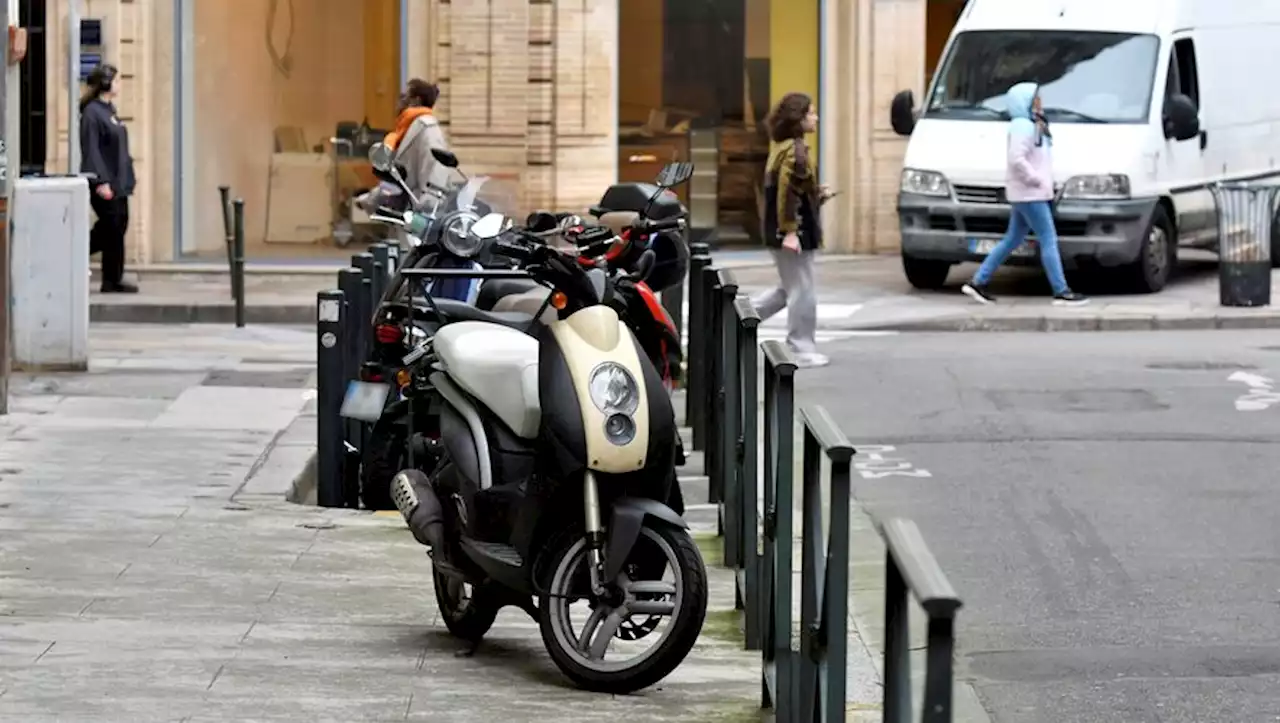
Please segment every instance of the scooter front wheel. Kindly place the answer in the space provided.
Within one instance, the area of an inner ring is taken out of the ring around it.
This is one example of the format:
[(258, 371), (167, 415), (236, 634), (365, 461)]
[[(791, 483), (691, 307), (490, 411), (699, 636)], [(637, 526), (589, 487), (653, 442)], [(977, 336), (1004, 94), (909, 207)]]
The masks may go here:
[[(540, 630), (545, 645), (554, 662), (573, 683), (587, 690), (617, 694), (631, 693), (657, 683), (673, 671), (687, 656), (701, 631), (707, 607), (706, 567), (688, 531), (661, 523), (647, 524), (617, 580), (607, 581), (608, 594), (598, 599), (590, 593), (586, 539), (579, 537), (563, 547), (552, 562), (551, 582), (540, 600)], [(662, 566), (649, 563), (665, 558)]]

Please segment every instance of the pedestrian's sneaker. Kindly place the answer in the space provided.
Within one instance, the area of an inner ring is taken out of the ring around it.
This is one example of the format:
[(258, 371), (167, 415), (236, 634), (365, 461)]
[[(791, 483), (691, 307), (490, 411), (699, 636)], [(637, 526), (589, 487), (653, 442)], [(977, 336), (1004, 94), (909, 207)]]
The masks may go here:
[(987, 290), (986, 284), (980, 285), (972, 283), (967, 283), (962, 286), (961, 291), (975, 301), (981, 304), (987, 305), (994, 304), (997, 300)]
[(796, 358), (797, 366), (801, 368), (810, 368), (827, 366), (830, 362), (829, 357), (817, 352), (796, 353)]
[(1088, 298), (1071, 290), (1068, 290), (1054, 296), (1052, 304), (1058, 306), (1082, 306), (1089, 302)]

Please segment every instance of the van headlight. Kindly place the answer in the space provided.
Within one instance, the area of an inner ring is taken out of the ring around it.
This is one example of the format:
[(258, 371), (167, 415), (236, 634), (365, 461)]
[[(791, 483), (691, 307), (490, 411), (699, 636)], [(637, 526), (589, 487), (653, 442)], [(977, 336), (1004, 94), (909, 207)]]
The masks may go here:
[(1121, 199), (1130, 197), (1130, 185), (1128, 176), (1120, 174), (1103, 174), (1101, 175), (1083, 175), (1071, 177), (1063, 186), (1061, 197), (1065, 199)]
[(944, 175), (938, 172), (906, 168), (902, 171), (899, 190), (903, 193), (941, 197), (951, 196), (951, 188), (948, 181)]
[(604, 362), (593, 369), (589, 378), (589, 392), (592, 403), (606, 418), (604, 429), (606, 438), (612, 443), (619, 446), (627, 445), (635, 438), (636, 428), (633, 416), (640, 404), (640, 392), (636, 380), (626, 368), (614, 362)]

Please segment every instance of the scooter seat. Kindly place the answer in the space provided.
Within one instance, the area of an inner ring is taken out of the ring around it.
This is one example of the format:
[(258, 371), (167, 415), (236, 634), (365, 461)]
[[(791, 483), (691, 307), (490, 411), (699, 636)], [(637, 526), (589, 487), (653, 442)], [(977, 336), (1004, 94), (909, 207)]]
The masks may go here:
[(441, 322), (448, 323), (463, 321), (473, 321), (493, 323), (523, 331), (529, 327), (534, 318), (529, 314), (517, 312), (501, 312), (487, 311), (461, 301), (446, 299), (434, 299), (435, 305), (442, 317)]
[(523, 293), (540, 287), (537, 283), (530, 280), (520, 279), (487, 279), (481, 285), (476, 300), (475, 307), (486, 310), (492, 310), (500, 299), (509, 296)]

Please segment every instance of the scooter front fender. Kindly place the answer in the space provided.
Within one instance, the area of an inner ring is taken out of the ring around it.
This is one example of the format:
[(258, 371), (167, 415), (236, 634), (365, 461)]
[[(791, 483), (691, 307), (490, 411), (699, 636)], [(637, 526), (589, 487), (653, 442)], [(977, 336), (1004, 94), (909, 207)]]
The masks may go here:
[(622, 568), (639, 538), (641, 530), (646, 520), (651, 518), (661, 523), (682, 529), (688, 529), (688, 524), (679, 514), (666, 505), (655, 500), (642, 498), (620, 498), (613, 504), (611, 520), (607, 528), (605, 572), (604, 580), (614, 580), (621, 572)]

